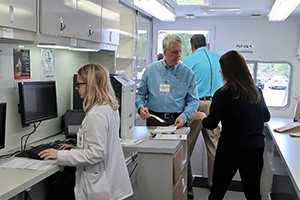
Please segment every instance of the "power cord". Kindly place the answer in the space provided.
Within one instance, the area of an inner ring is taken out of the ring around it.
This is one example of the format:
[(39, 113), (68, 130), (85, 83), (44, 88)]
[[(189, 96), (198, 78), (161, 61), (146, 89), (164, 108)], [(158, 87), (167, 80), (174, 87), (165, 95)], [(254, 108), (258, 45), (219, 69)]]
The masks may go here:
[[(25, 151), (26, 150), (26, 146), (29, 138), (32, 134), (36, 132), (37, 128), (40, 126), (41, 122), (40, 122), (36, 125), (37, 124), (33, 123), (33, 129), (30, 133), (26, 134), (21, 137), (21, 151)], [(23, 143), (24, 137), (25, 139), (24, 145)]]

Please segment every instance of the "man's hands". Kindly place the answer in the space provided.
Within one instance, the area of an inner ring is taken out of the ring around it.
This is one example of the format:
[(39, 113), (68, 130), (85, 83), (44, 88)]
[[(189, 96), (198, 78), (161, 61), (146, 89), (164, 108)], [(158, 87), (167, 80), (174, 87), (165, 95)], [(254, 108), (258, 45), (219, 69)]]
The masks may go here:
[(180, 128), (184, 126), (185, 122), (184, 118), (180, 115), (180, 116), (177, 117), (175, 121), (175, 126), (176, 124), (177, 128)]
[(141, 119), (145, 120), (149, 118), (150, 116), (150, 115), (149, 111), (147, 107), (142, 106), (140, 107), (138, 112), (141, 118)]

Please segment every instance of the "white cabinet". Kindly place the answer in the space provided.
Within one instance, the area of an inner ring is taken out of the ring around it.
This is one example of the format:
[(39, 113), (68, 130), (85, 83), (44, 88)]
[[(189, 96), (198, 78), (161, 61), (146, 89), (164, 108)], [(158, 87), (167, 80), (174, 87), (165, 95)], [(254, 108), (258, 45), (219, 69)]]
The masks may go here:
[(74, 25), (74, 32), (78, 34), (75, 35), (76, 38), (80, 39), (93, 41), (100, 42), (101, 30), (101, 15), (102, 11), (101, 0), (77, 0), (76, 10), (76, 14), (73, 19)]
[(41, 34), (53, 36), (59, 36), (68, 37), (85, 40), (100, 42), (101, 22), (101, 0), (50, 0), (40, 0), (40, 30)]
[(36, 0), (1, 0), (0, 3), (0, 26), (11, 28), (14, 28), (29, 31), (36, 32)]
[(65, 1), (59, 0), (40, 0), (40, 30), (41, 34), (43, 34), (53, 36), (57, 36), (74, 37), (74, 33), (72, 30), (72, 26), (76, 25), (75, 24), (74, 18), (76, 11), (75, 12), (76, 6), (76, 2), (73, 0), (63, 0)]
[(119, 44), (119, 40), (120, 12), (120, 5), (118, 0), (102, 0), (102, 37), (101, 42), (105, 44), (112, 45), (117, 45)]

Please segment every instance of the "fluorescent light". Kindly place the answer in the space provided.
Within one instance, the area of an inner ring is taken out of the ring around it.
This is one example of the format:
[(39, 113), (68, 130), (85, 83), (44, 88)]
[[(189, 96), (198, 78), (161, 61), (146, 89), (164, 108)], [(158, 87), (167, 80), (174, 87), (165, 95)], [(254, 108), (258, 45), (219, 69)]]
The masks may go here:
[(212, 12), (239, 12), (240, 10), (240, 8), (238, 7), (213, 7), (215, 8), (211, 7), (213, 8), (208, 8), (207, 11)]
[(276, 0), (272, 7), (272, 8), (269, 14), (268, 15), (269, 21), (282, 21), (286, 20), (291, 13), (296, 9), (300, 2), (300, 0)]
[(97, 52), (100, 50), (95, 49), (83, 48), (79, 48), (69, 47), (68, 50), (74, 51), (89, 52)]
[(36, 46), (40, 48), (44, 48), (59, 49), (67, 49), (70, 47), (64, 46), (63, 46), (52, 44), (39, 44)]
[(55, 49), (68, 50), (75, 51), (90, 52), (97, 52), (100, 50), (95, 49), (83, 48), (71, 47), (58, 45), (52, 44), (38, 44), (37, 47), (42, 48)]
[(134, 0), (134, 5), (148, 13), (154, 17), (157, 18), (162, 21), (175, 21), (175, 14), (174, 9), (173, 9), (167, 4), (162, 3), (158, 0)]

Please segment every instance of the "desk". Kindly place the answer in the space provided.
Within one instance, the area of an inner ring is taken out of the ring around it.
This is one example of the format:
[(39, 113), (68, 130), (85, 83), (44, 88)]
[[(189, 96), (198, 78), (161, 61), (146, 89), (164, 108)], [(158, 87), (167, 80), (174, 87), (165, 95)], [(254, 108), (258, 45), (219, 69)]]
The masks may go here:
[[(59, 166), (54, 166), (46, 170), (34, 170), (20, 169), (4, 168), (0, 168), (0, 199), (2, 200), (6, 200), (13, 197), (45, 179), (53, 174), (57, 172), (61, 169)], [(60, 140), (64, 139), (64, 135), (57, 135), (50, 138), (48, 138), (39, 142), (33, 144), (38, 144), (50, 142), (51, 141)]]
[[(149, 131), (153, 128), (139, 127), (135, 127), (134, 138), (140, 139), (144, 137), (145, 141), (137, 145), (129, 147), (123, 147), (125, 151), (132, 151), (138, 153), (137, 162), (137, 199), (148, 200), (158, 199), (161, 200), (185, 200), (187, 196), (187, 140), (157, 140), (149, 138)], [(177, 130), (176, 134), (188, 134), (191, 129), (187, 127)]]
[(284, 133), (278, 133), (273, 131), (274, 129), (285, 125), (290, 122), (292, 122), (292, 118), (272, 118), (270, 122), (268, 122), (268, 127), (276, 147), (279, 153), (282, 160), (285, 165), (293, 184), (298, 197), (299, 199), (300, 197), (300, 143), (300, 138), (298, 137), (291, 137), (288, 133), (290, 132), (288, 131)]
[[(137, 167), (138, 199), (148, 200), (152, 199), (171, 200), (186, 200), (186, 185), (187, 179), (186, 160), (187, 156), (186, 145), (186, 140), (175, 140), (171, 141), (165, 140), (153, 140), (149, 138), (149, 129), (145, 127), (135, 127), (134, 138), (139, 139), (144, 139), (144, 142), (134, 146), (128, 147), (123, 147), (126, 156), (126, 152), (138, 152)], [(0, 200), (6, 200), (13, 197), (45, 179), (61, 169), (57, 166), (53, 166), (52, 168), (43, 171), (20, 169), (14, 169), (0, 168)], [(63, 139), (64, 135), (59, 135), (40, 142), (41, 143), (45, 143), (56, 140)], [(190, 130), (188, 127), (177, 131), (177, 134), (188, 134)]]

